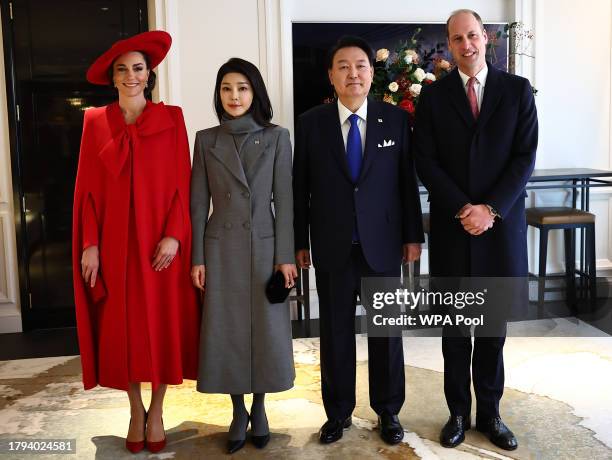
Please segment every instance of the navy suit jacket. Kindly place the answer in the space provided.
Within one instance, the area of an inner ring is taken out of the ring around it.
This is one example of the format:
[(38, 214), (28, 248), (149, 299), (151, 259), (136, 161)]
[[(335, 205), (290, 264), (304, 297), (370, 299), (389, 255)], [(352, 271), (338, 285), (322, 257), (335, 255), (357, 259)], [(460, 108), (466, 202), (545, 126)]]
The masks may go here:
[[(435, 276), (523, 277), (527, 275), (527, 248), (524, 198), (526, 184), (534, 168), (538, 136), (537, 113), (531, 85), (527, 79), (495, 69), (489, 65), (479, 117), (475, 121), (457, 68), (447, 76), (423, 89), (417, 109), (414, 133), (414, 146), (417, 170), (430, 195), (430, 273)], [(492, 205), (501, 215), (491, 229), (478, 236), (470, 236), (454, 216), (467, 203)]]
[[(411, 137), (407, 113), (389, 104), (368, 99), (365, 149), (360, 176), (355, 183), (351, 180), (341, 130), (337, 103), (318, 106), (301, 115), (297, 122), (294, 161), (294, 222), (296, 250), (312, 248), (312, 260), (316, 269), (329, 270), (340, 269), (346, 265), (351, 253), (353, 228), (357, 221), (362, 250), (369, 265), (376, 273), (394, 270), (401, 262), (403, 244), (423, 242), (421, 207), (411, 150)], [(393, 145), (383, 147), (386, 141), (394, 141)]]

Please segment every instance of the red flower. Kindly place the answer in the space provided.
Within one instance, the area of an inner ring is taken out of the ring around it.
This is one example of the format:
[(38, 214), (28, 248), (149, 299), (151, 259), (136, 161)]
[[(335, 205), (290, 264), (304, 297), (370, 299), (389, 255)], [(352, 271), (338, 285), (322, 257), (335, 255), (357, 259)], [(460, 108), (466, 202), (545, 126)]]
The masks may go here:
[(404, 99), (399, 103), (399, 107), (405, 110), (411, 114), (415, 113), (415, 107), (413, 103), (410, 99)]
[(407, 91), (412, 82), (405, 77), (401, 76), (395, 81), (399, 84), (399, 89), (403, 92)]

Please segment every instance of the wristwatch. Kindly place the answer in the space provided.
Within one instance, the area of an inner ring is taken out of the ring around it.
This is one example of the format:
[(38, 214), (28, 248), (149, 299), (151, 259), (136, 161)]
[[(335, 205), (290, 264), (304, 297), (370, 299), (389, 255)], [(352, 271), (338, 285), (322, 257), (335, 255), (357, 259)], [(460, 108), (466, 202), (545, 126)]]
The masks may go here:
[(491, 216), (501, 218), (501, 216), (497, 211), (496, 209), (491, 206), (487, 204), (484, 205), (488, 208), (488, 209)]

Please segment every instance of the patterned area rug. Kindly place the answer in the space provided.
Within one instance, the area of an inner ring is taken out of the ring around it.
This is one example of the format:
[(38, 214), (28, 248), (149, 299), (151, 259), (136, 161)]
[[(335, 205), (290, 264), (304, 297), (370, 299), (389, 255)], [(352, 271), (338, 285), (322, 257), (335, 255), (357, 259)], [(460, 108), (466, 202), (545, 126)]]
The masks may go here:
[[(443, 449), (437, 442), (439, 431), (447, 416), (440, 365), (439, 339), (405, 339), (406, 402), (399, 416), (407, 433), (399, 446), (388, 446), (381, 440), (375, 427), (376, 416), (369, 406), (366, 344), (364, 337), (358, 337), (357, 402), (352, 426), (340, 441), (331, 445), (318, 444), (317, 432), (325, 417), (320, 395), (317, 339), (298, 339), (294, 341), (297, 377), (295, 387), (290, 391), (266, 396), (266, 406), (273, 437), (265, 450), (258, 450), (249, 444), (235, 455), (243, 458), (308, 459), (328, 458), (349, 459), (471, 459), (475, 458), (554, 459), (575, 459), (612, 458), (612, 449), (599, 439), (611, 433), (597, 433), (583, 425), (586, 415), (576, 416), (577, 409), (560, 400), (555, 400), (536, 387), (543, 382), (537, 371), (524, 372), (534, 376), (530, 392), (507, 388), (502, 403), (502, 415), (519, 439), (519, 449), (510, 453), (497, 449), (482, 435), (474, 430), (468, 431), (465, 443), (455, 449)], [(78, 356), (0, 362), (0, 441), (61, 438), (76, 440), (76, 459), (108, 459), (135, 458), (123, 448), (129, 419), (127, 396), (123, 392), (102, 388), (84, 392), (80, 380), (80, 364)], [(136, 458), (176, 459), (225, 458), (226, 431), (231, 419), (231, 402), (227, 395), (201, 395), (195, 391), (195, 382), (186, 381), (183, 385), (169, 388), (166, 399), (164, 418), (169, 445), (160, 454), (140, 453)], [(534, 355), (521, 356), (522, 344), (515, 345), (516, 361), (522, 365), (546, 352), (535, 347)], [(35, 457), (14, 452), (1, 458), (71, 458), (64, 455)], [(568, 350), (568, 360), (581, 352), (583, 361), (589, 358), (587, 349)], [(515, 365), (514, 357), (507, 361), (507, 375)], [(144, 386), (145, 402), (150, 396), (150, 387)], [(605, 345), (609, 351), (612, 344), (609, 340)], [(606, 365), (612, 364), (608, 355)]]

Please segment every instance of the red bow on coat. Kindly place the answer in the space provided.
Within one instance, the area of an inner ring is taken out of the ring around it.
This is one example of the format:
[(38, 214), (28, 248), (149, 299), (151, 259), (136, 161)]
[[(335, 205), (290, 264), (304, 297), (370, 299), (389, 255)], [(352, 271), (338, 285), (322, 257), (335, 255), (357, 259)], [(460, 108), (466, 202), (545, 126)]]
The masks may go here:
[(103, 146), (98, 155), (100, 159), (114, 178), (118, 179), (130, 154), (130, 147), (134, 147), (139, 141), (140, 137), (150, 136), (165, 130), (176, 127), (170, 115), (163, 107), (164, 103), (154, 104), (148, 101), (142, 113), (133, 124), (126, 124), (122, 113), (118, 103), (113, 105), (108, 112), (109, 124), (113, 132), (112, 138)]

